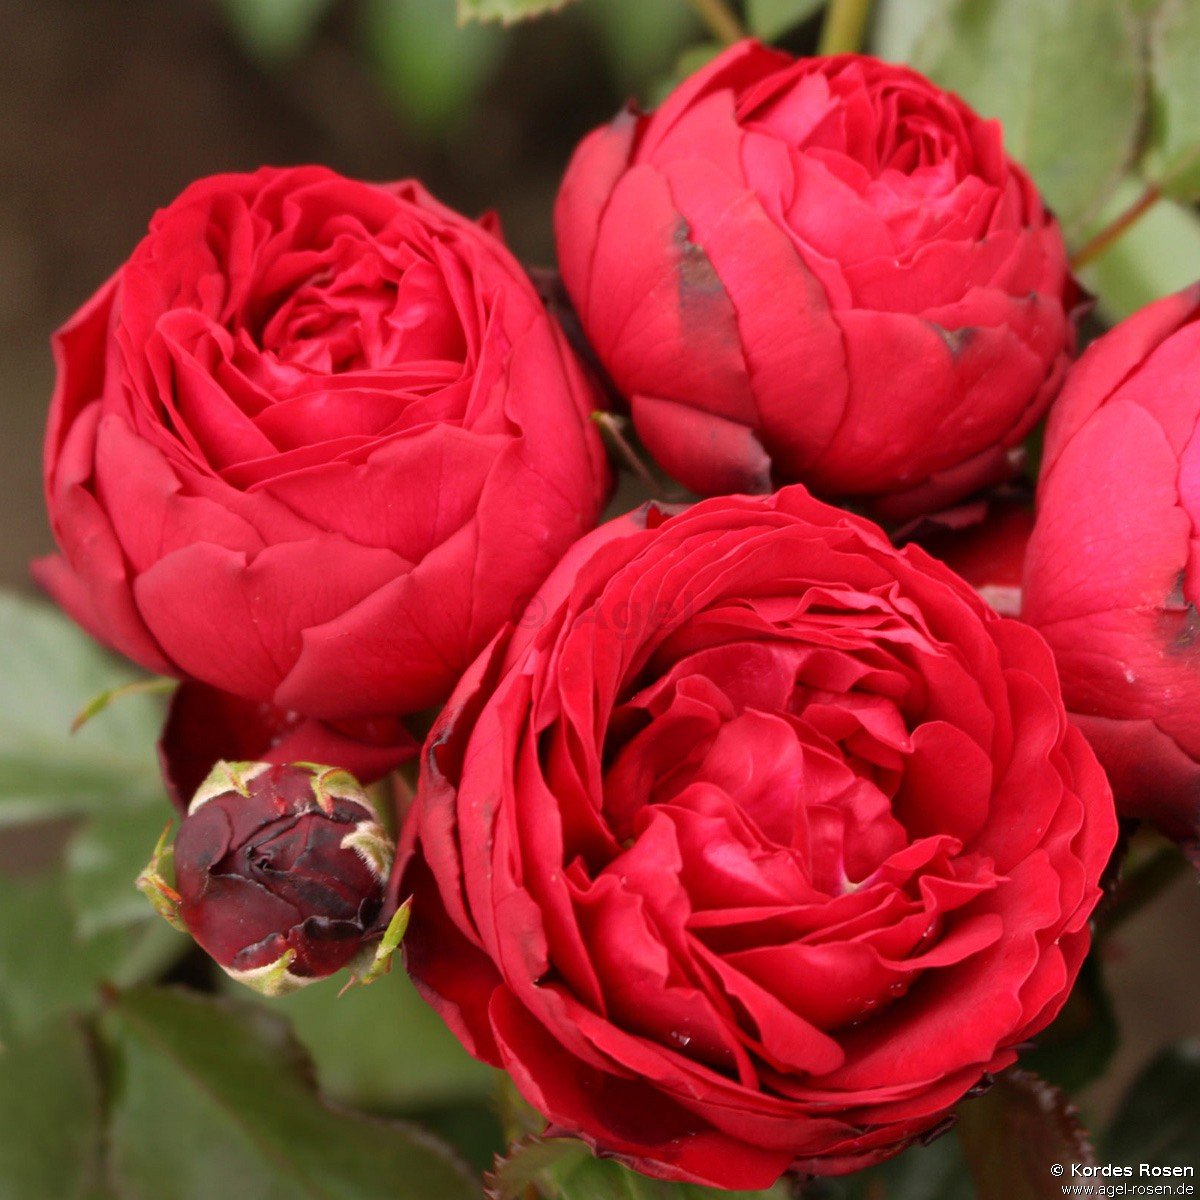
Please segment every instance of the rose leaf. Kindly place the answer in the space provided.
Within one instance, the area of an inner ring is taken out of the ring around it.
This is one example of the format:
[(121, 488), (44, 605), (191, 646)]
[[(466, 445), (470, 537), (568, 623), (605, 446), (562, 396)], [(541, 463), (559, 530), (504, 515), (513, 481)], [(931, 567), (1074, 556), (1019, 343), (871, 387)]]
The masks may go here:
[(1071, 1175), (1072, 1164), (1095, 1165), (1096, 1157), (1088, 1135), (1064, 1093), (1026, 1070), (1010, 1070), (998, 1078), (985, 1095), (965, 1101), (958, 1109), (958, 1133), (980, 1200), (1049, 1200), (1063, 1196), (1061, 1180)]
[(481, 1188), (446, 1147), (420, 1130), (400, 1122), (371, 1119), (334, 1106), (321, 1097), (312, 1083), (312, 1065), (284, 1022), (257, 1007), (166, 989), (143, 989), (115, 995), (101, 1025), (111, 1055), (110, 1070), (117, 1083), (111, 1102), (109, 1149), (112, 1177), (126, 1200), (208, 1200), (215, 1196), (253, 1196), (257, 1200), (396, 1200), (478, 1200)]

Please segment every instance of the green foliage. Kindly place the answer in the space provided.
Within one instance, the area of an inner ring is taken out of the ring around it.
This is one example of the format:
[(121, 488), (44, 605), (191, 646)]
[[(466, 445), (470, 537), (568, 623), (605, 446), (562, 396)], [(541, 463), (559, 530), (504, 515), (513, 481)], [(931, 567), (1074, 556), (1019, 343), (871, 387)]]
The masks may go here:
[(361, 32), (365, 55), (378, 82), (411, 129), (428, 137), (441, 136), (464, 120), (493, 73), (503, 51), (504, 37), (499, 29), (473, 24), (456, 30), (452, 0), (364, 0), (361, 12)]
[(871, 52), (886, 60), (894, 62), (912, 62), (919, 43), (933, 19), (945, 5), (946, 0), (882, 0), (877, 4), (872, 35)]
[(72, 836), (67, 847), (65, 861), (65, 880), (67, 893), (79, 933), (86, 937), (102, 931), (145, 923), (154, 914), (133, 882), (149, 860), (156, 841), (173, 814), (164, 802), (157, 806), (131, 811), (120, 810), (99, 814), (82, 824)]
[(139, 678), (131, 671), (119, 665), (67, 619), (47, 605), (9, 593), (0, 593), (0, 642), (5, 648), (5, 670), (0, 676), (0, 826), (70, 815), (139, 809), (162, 802), (162, 788), (153, 749), (162, 717), (161, 703), (147, 695), (128, 695), (105, 710), (71, 736), (72, 720), (94, 695)]
[(409, 1112), (432, 1106), (486, 1100), (491, 1094), (496, 1072), (470, 1057), (430, 1007), (421, 1000), (401, 967), (396, 964), (390, 974), (367, 987), (352, 988), (339, 998), (336, 983), (306, 988), (288, 996), (262, 1002), (269, 1010), (290, 1017), (297, 1035), (311, 1055), (323, 1090), (335, 1099), (383, 1112)]
[[(0, 635), (6, 648), (6, 670), (0, 678), (0, 826), (84, 816), (67, 841), (64, 869), (36, 879), (0, 883), (6, 920), (0, 928), (0, 1012), (37, 1012), (44, 996), (46, 1016), (90, 1003), (100, 978), (138, 978), (177, 954), (183, 940), (143, 935), (152, 913), (132, 884), (170, 813), (163, 792), (153, 748), (163, 715), (160, 698), (128, 690), (101, 707), (91, 703), (98, 695), (141, 686), (142, 680), (97, 647), (88, 637), (50, 606), (12, 594), (0, 594)], [(96, 714), (72, 734), (73, 719), (86, 707)], [(140, 924), (144, 930), (136, 938), (115, 935), (115, 930)]]
[(123, 1200), (211, 1200), (223, 1196), (252, 1196), (257, 1200), (427, 1200), (472, 1200), (480, 1195), (479, 1186), (439, 1143), (407, 1125), (364, 1118), (326, 1105), (312, 1086), (310, 1065), (283, 1023), (260, 1009), (173, 991), (145, 990), (115, 998), (102, 1024), (116, 1082), (110, 1104), (109, 1152), (113, 1181)]
[(298, 54), (306, 45), (331, 4), (333, 0), (220, 0), (238, 37), (249, 52), (260, 61), (274, 64)]
[(1150, 55), (1153, 102), (1152, 140), (1148, 162), (1149, 173), (1160, 183), (1167, 194), (1183, 200), (1200, 199), (1200, 71), (1200, 6), (1193, 0), (1163, 0), (1151, 24)]
[(101, 1090), (92, 1048), (86, 1033), (77, 1023), (62, 1021), (47, 1025), (41, 1032), (5, 1047), (0, 1064), (0, 1195), (13, 1200), (97, 1200), (102, 1148)]
[(34, 878), (11, 880), (0, 877), (0, 995), (0, 1040), (35, 1032), (70, 1011), (90, 1008), (96, 1003), (99, 981), (115, 976), (132, 944), (127, 936), (113, 931), (93, 938), (81, 938), (76, 931), (61, 877), (54, 873)]
[(506, 25), (560, 9), (571, 0), (457, 0), (459, 22), (498, 20)]
[(1105, 1157), (1114, 1162), (1130, 1164), (1149, 1163), (1159, 1167), (1182, 1166), (1196, 1167), (1200, 1160), (1200, 1039), (1189, 1039), (1168, 1048), (1152, 1060), (1132, 1084), (1121, 1103), (1104, 1141)]
[(1015, 1069), (998, 1078), (993, 1088), (983, 1096), (960, 1104), (958, 1132), (979, 1200), (1059, 1200), (1063, 1188), (1051, 1169), (1055, 1164), (1068, 1170), (1072, 1163), (1088, 1164), (1095, 1162), (1095, 1154), (1087, 1134), (1064, 1093), (1029, 1072)]
[(644, 0), (592, 0), (578, 10), (595, 27), (603, 41), (608, 61), (619, 86), (631, 92), (639, 92), (648, 81), (667, 73), (687, 47), (703, 34), (691, 6), (677, 1), (666, 3), (648, 3)]
[(823, 7), (825, 0), (747, 0), (745, 8), (748, 29), (755, 36), (767, 41), (773, 41), (810, 18)]
[(1075, 236), (1109, 196), (1133, 160), (1144, 112), (1144, 71), (1140, 26), (1127, 0), (1054, 0), (941, 0), (914, 42), (911, 55), (914, 65), (959, 94), (982, 113), (1002, 120), (1008, 152), (1025, 165), (1061, 220), (1068, 238)]

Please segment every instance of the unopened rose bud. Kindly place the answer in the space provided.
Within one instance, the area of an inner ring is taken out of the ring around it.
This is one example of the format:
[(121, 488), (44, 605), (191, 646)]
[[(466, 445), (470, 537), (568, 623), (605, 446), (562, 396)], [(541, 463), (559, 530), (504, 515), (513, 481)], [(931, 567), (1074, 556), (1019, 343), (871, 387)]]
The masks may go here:
[(174, 887), (163, 884), (154, 863), (147, 874), (158, 895), (176, 904), (178, 918), (199, 944), (234, 978), (269, 995), (288, 992), (349, 965), (359, 978), (378, 975), (402, 933), (408, 910), (403, 908), (389, 927), (385, 906), (385, 888), (395, 848), (366, 793), (347, 771), (309, 764), (219, 763), (194, 795), (174, 846)]
[(587, 341), (615, 390), (625, 397), (633, 429), (648, 455), (679, 484), (702, 495), (773, 491), (785, 482), (803, 482), (813, 493), (858, 498), (893, 522), (934, 511), (1015, 474), (1013, 454), (1054, 399), (1071, 359), (1081, 293), (1069, 270), (1062, 232), (1023, 168), (1006, 154), (999, 125), (908, 67), (853, 54), (795, 57), (744, 39), (688, 78), (652, 113), (628, 109), (581, 141), (563, 178), (554, 213), (560, 275)]

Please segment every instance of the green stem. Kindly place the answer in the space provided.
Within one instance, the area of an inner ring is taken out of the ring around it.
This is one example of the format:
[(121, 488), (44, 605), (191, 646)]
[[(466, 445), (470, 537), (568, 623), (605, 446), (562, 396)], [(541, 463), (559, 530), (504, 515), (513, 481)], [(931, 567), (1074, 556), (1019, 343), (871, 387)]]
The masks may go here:
[(726, 45), (730, 45), (747, 36), (739, 19), (723, 0), (687, 0), (715, 38)]
[(173, 691), (178, 684), (176, 679), (160, 677), (137, 680), (105, 691), (92, 698), (73, 720), (70, 730), (72, 734), (77, 733), (84, 725), (114, 702), (131, 695), (146, 694), (165, 694)]
[(871, 7), (871, 0), (830, 0), (822, 28), (817, 52), (822, 55), (832, 55), (858, 52), (863, 43)]
[(1152, 183), (1135, 201), (1081, 247), (1071, 258), (1071, 268), (1077, 270), (1102, 254), (1160, 199), (1162, 194), (1160, 186)]
[(598, 410), (592, 412), (591, 418), (601, 431), (602, 439), (612, 448), (615, 457), (653, 491), (656, 486), (656, 482), (652, 474), (624, 433), (624, 422), (607, 411)]
[(1169, 888), (1178, 876), (1190, 867), (1183, 854), (1172, 844), (1157, 851), (1132, 871), (1120, 882), (1113, 901), (1100, 915), (1097, 921), (1097, 937), (1105, 937)]

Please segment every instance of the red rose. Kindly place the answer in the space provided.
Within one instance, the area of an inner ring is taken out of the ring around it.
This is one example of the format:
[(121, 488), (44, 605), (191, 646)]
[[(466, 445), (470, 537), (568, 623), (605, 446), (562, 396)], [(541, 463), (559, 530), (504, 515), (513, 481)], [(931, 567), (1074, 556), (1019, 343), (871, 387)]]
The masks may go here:
[(1059, 1011), (1089, 945), (1088, 920), (1117, 830), (1107, 783), (1083, 737), (1066, 722), (1050, 652), (1033, 629), (994, 614), (967, 585), (916, 547), (897, 552), (877, 527), (791, 488), (768, 498), (725, 497), (668, 518), (653, 508), (608, 524), (573, 548), (531, 603), (526, 620), (472, 665), (431, 734), (396, 894), (415, 894), (408, 964), (423, 991), (474, 1055), (503, 1067), (550, 1122), (658, 1177), (740, 1188), (764, 1187), (785, 1170), (840, 1173), (886, 1158), (938, 1123), (985, 1072), (1000, 1070)]
[(1025, 173), (1003, 153), (1000, 128), (911, 70), (862, 56), (799, 59), (744, 41), (688, 80), (650, 116), (627, 112), (588, 137), (577, 150), (557, 199), (556, 228), (562, 274), (589, 338), (630, 408), (643, 443), (667, 471), (699, 494), (768, 490), (780, 481), (802, 480), (821, 493), (874, 495), (895, 514), (927, 510), (1008, 473), (1010, 456), (1058, 390), (1075, 337), (1070, 312), (1077, 298), (1060, 231)]
[(415, 182), (372, 186), (312, 167), (218, 176), (197, 182), (157, 216), (131, 258), (56, 337), (59, 376), (46, 440), (45, 481), (52, 526), (63, 554), (37, 564), (37, 577), (82, 626), (152, 670), (190, 676), (241, 696), (312, 716), (337, 719), (418, 710), (444, 699), (461, 671), (600, 512), (608, 483), (601, 445), (587, 418), (596, 398), (532, 286), (491, 225), (473, 223), (437, 203)]
[(1146, 307), (1092, 344), (1074, 369), (1048, 424), (1034, 531), (1028, 547), (1023, 616), (1044, 634), (1057, 657), (1065, 701), (1108, 771), (1120, 811), (1127, 816), (1147, 818), (1200, 854), (1200, 555), (1200, 289), (1199, 285)]

